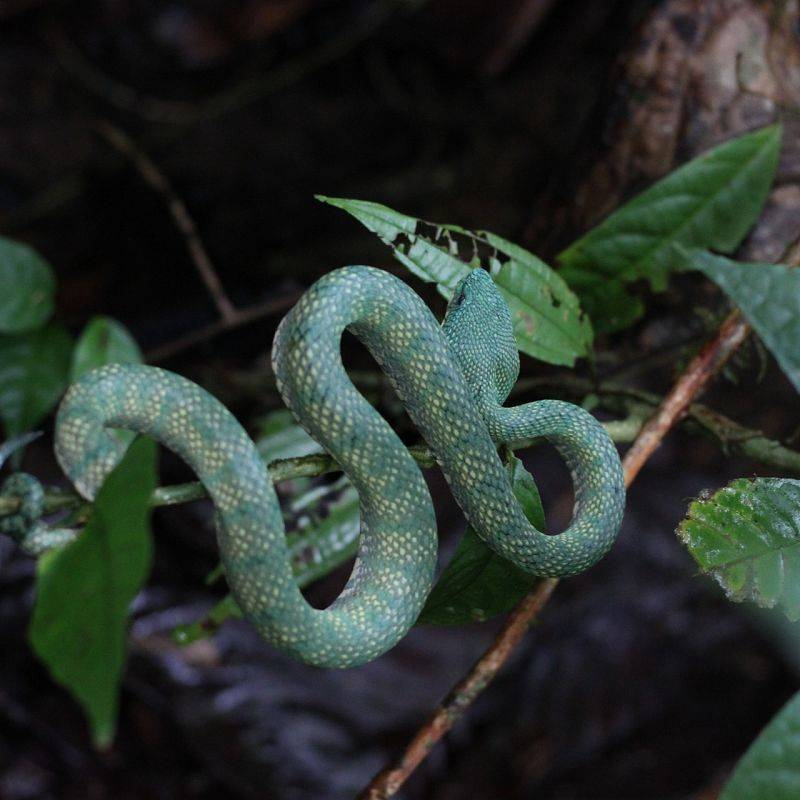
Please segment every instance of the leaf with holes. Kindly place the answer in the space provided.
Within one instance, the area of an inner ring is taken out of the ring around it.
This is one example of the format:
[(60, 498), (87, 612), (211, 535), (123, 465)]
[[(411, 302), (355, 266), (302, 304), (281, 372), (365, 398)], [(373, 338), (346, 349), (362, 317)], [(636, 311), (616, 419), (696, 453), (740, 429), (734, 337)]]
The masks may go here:
[(392, 250), (395, 257), (414, 274), (427, 282), (436, 283), (439, 293), (449, 299), (457, 283), (475, 267), (484, 267), (491, 275), (510, 306), (518, 347), (522, 352), (550, 363), (572, 366), (577, 358), (589, 355), (593, 338), (590, 321), (582, 312), (576, 297), (557, 273), (530, 252), (492, 233), (481, 231), (473, 232), (454, 225), (432, 224), (400, 213), (380, 204), (366, 201), (318, 196), (320, 200), (348, 212), (383, 240)]
[(56, 281), (50, 265), (30, 247), (4, 237), (0, 237), (0, 334), (21, 333), (40, 327), (52, 316)]
[[(511, 610), (533, 587), (539, 579), (524, 572), (492, 551), (469, 525), (451, 561), (447, 566), (430, 594), (417, 623), (447, 625), (481, 621)], [(531, 523), (539, 530), (546, 530), (544, 512), (535, 482), (518, 458), (512, 456), (507, 466), (514, 493)]]
[(128, 330), (118, 321), (106, 316), (97, 316), (90, 321), (77, 341), (73, 355), (71, 373), (71, 380), (74, 381), (91, 370), (111, 363), (143, 363), (143, 358), (140, 348)]
[(54, 323), (23, 334), (0, 336), (0, 418), (9, 436), (15, 436), (35, 426), (55, 405), (67, 385), (72, 349), (72, 341), (66, 330)]
[(800, 694), (798, 692), (768, 724), (738, 763), (732, 776), (720, 795), (718, 800), (796, 800), (800, 795)]
[(698, 269), (719, 285), (728, 296), (739, 308), (775, 358), (796, 389), (800, 392), (800, 269), (779, 264), (761, 263), (741, 263), (700, 250), (679, 250), (680, 256), (686, 267)]
[(149, 439), (138, 439), (130, 448), (120, 463), (106, 479), (96, 498), (89, 521), (81, 536), (66, 546), (50, 551), (40, 559), (37, 576), (37, 594), (29, 635), (32, 648), (47, 665), (55, 680), (66, 687), (82, 706), (90, 721), (95, 742), (100, 747), (109, 746), (115, 730), (119, 690), (126, 654), (127, 623), (130, 604), (147, 578), (151, 561), (152, 545), (149, 528), (150, 497), (155, 487), (155, 444)]
[(678, 534), (704, 573), (711, 575), (735, 602), (752, 601), (765, 608), (780, 607), (790, 620), (800, 620), (800, 481), (780, 478), (759, 478), (754, 480), (737, 479), (707, 499), (699, 499), (690, 504), (688, 516), (678, 528)]
[[(655, 291), (665, 289), (668, 273), (676, 267), (673, 244), (711, 249), (726, 253), (735, 250), (757, 218), (767, 197), (777, 165), (781, 139), (781, 125), (774, 125), (728, 141), (704, 153), (670, 174), (617, 210), (596, 227), (560, 254), (560, 274), (578, 294), (598, 330), (609, 331), (624, 328), (644, 310), (624, 288), (624, 284), (646, 278)], [(613, 286), (613, 299), (606, 295), (609, 284)]]

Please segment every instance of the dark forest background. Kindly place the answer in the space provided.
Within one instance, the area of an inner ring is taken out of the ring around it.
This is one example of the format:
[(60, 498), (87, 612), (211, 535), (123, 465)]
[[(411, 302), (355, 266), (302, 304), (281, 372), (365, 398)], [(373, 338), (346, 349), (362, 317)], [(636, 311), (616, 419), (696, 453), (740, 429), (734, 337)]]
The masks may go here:
[[(800, 223), (800, 154), (796, 106), (800, 101), (800, 40), (797, 3), (748, 0), (415, 0), (81, 0), (3, 0), (0, 11), (0, 233), (30, 242), (52, 262), (59, 278), (58, 318), (76, 331), (97, 312), (114, 316), (130, 329), (152, 361), (197, 380), (224, 400), (246, 424), (280, 405), (270, 380), (268, 354), (275, 327), (300, 290), (334, 266), (362, 262), (403, 274), (387, 249), (347, 216), (314, 200), (314, 193), (374, 200), (425, 219), (492, 230), (548, 258), (635, 192), (710, 145), (781, 116), (786, 126), (779, 178), (763, 224), (745, 245), (745, 255), (766, 257), (796, 236)], [(711, 798), (738, 756), (796, 686), (798, 667), (754, 613), (730, 603), (695, 567), (673, 533), (691, 498), (736, 476), (766, 473), (750, 462), (730, 458), (712, 443), (678, 430), (671, 434), (633, 488), (619, 545), (597, 568), (564, 584), (500, 677), (400, 794), (407, 799)], [(217, 636), (181, 650), (169, 637), (175, 625), (198, 617), (222, 591), (203, 582), (217, 561), (208, 503), (156, 512), (157, 561), (148, 588), (137, 602), (117, 741), (108, 753), (94, 753), (79, 709), (36, 662), (26, 643), (34, 564), (3, 540), (0, 547), (0, 799), (274, 798), (296, 800), (349, 798), (402, 747), (430, 709), (489, 644), (497, 622), (450, 629), (417, 628), (390, 654), (360, 669), (328, 673), (291, 662), (263, 644), (245, 622), (228, 623)], [(662, 394), (710, 330), (707, 310), (722, 307), (720, 295), (699, 276), (680, 276), (667, 293), (648, 298), (648, 316), (629, 331), (600, 340), (599, 371)], [(240, 308), (269, 301), (272, 310), (247, 324), (188, 342), (183, 337), (214, 323), (216, 312), (161, 196), (146, 183), (130, 156), (108, 142), (109, 123), (150, 155), (188, 208), (229, 295)], [(751, 341), (706, 398), (711, 406), (781, 439), (797, 427), (796, 397), (778, 370)], [(568, 518), (572, 498), (567, 469), (545, 448), (526, 455), (555, 528)], [(430, 474), (446, 554), (464, 525), (441, 480)], [(53, 482), (61, 480), (47, 441), (30, 448), (25, 468)], [(344, 569), (311, 588), (309, 596), (320, 604), (335, 595), (347, 574)], [(161, 478), (169, 482), (188, 478), (181, 466), (165, 456)], [(430, 286), (412, 284), (440, 314), (445, 306)], [(523, 356), (523, 376), (558, 372)], [(360, 365), (364, 354), (351, 343), (345, 359)]]

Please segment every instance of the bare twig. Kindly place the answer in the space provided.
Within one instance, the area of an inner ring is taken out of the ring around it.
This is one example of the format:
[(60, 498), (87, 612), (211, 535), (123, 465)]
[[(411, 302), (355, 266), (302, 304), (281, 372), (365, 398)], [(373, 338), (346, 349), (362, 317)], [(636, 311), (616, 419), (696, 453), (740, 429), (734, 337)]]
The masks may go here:
[(732, 354), (748, 335), (750, 328), (737, 309), (729, 315), (722, 324), (714, 340), (705, 346), (693, 359), (655, 413), (645, 425), (624, 458), (623, 465), (627, 479), (631, 481), (660, 444), (666, 434), (685, 414), (693, 400), (705, 387), (711, 378), (716, 375)]
[(294, 303), (300, 295), (299, 291), (242, 309), (236, 308), (225, 292), (216, 270), (185, 204), (176, 193), (168, 180), (146, 153), (123, 131), (107, 122), (103, 121), (96, 124), (98, 132), (119, 152), (131, 161), (147, 184), (162, 197), (178, 230), (184, 239), (191, 259), (219, 314), (219, 320), (158, 347), (146, 355), (149, 361), (162, 361), (221, 333), (241, 326), (279, 311)]
[[(553, 578), (542, 582), (518, 604), (491, 646), (418, 731), (397, 761), (376, 775), (359, 797), (363, 800), (387, 800), (393, 796), (439, 741), (496, 675), (548, 601), (558, 581)], [(671, 428), (686, 411), (694, 398), (718, 372), (749, 331), (747, 324), (736, 310), (724, 321), (716, 336), (689, 365), (649, 421), (642, 429), (623, 462), (625, 485), (630, 486), (644, 464)]]
[(426, 721), (411, 741), (398, 762), (379, 773), (359, 796), (359, 800), (380, 800), (393, 796), (410, 775), (428, 755), (436, 744), (464, 714), (478, 696), (495, 677), (510, 655), (525, 635), (531, 622), (545, 605), (558, 583), (558, 579), (544, 579), (518, 605), (511, 613), (504, 627), (484, 654), (473, 666), (465, 678), (459, 682)]
[(149, 157), (125, 132), (105, 121), (96, 123), (97, 131), (116, 149), (131, 161), (147, 184), (163, 198), (167, 205), (175, 225), (183, 237), (191, 258), (223, 321), (230, 322), (236, 317), (236, 309), (225, 293), (218, 275), (197, 230), (196, 226), (183, 201), (176, 193), (166, 177)]
[(216, 336), (281, 311), (295, 303), (302, 293), (301, 290), (294, 290), (284, 295), (243, 309), (235, 309), (232, 317), (225, 319), (220, 319), (203, 327), (190, 332), (183, 336), (152, 349), (145, 354), (147, 361), (156, 363), (167, 360), (184, 351)]

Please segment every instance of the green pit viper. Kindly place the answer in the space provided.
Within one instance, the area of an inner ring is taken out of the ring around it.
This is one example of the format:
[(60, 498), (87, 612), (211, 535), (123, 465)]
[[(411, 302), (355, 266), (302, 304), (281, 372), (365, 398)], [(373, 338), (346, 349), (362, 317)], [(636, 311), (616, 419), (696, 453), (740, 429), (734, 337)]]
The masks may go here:
[[(69, 388), (56, 415), (55, 450), (60, 465), (84, 498), (92, 499), (126, 448), (110, 429), (123, 427), (154, 438), (182, 457), (199, 477), (215, 504), (217, 535), (226, 576), (238, 605), (267, 641), (301, 661), (324, 667), (349, 667), (370, 661), (396, 644), (416, 621), (433, 582), (437, 550), (437, 531), (433, 503), (420, 469), (391, 427), (355, 389), (342, 364), (339, 341), (346, 328), (362, 341), (382, 368), (433, 453), (465, 517), (491, 549), (533, 576), (567, 576), (586, 570), (607, 552), (619, 531), (626, 495), (618, 453), (603, 427), (586, 410), (562, 401), (544, 400), (510, 408), (502, 407), (518, 376), (519, 363), (510, 310), (487, 272), (476, 268), (456, 287), (441, 327), (423, 301), (403, 281), (374, 267), (352, 266), (332, 271), (310, 287), (279, 325), (273, 344), (273, 365), (280, 394), (301, 424), (337, 461), (359, 493), (361, 518), (359, 551), (348, 583), (333, 605), (321, 611), (306, 603), (292, 576), (279, 503), (265, 465), (248, 435), (230, 412), (209, 393), (185, 378), (153, 366), (113, 364), (87, 373)], [(534, 529), (515, 498), (497, 446), (543, 437), (557, 448), (572, 471), (576, 501), (571, 527), (554, 537)], [(17, 473), (5, 482), (2, 493), (22, 500), (18, 514), (2, 519), (0, 530), (13, 534), (32, 552), (57, 544), (41, 521), (43, 493), (36, 479)]]

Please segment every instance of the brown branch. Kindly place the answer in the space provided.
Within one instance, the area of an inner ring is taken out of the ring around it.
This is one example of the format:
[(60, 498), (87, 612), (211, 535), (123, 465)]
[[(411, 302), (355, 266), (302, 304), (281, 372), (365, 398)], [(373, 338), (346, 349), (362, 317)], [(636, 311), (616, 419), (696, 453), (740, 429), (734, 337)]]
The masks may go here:
[[(395, 794), (438, 742), (463, 715), (470, 705), (495, 677), (549, 599), (558, 583), (558, 579), (545, 579), (519, 603), (490, 647), (420, 728), (397, 761), (377, 774), (359, 796), (359, 800), (387, 800)], [(669, 430), (686, 412), (693, 400), (719, 371), (749, 332), (749, 327), (738, 311), (734, 311), (723, 322), (714, 339), (694, 358), (637, 437), (623, 461), (625, 487), (630, 486), (647, 460), (657, 448)]]
[(623, 460), (623, 466), (628, 484), (632, 481), (659, 445), (668, 431), (683, 417), (692, 402), (724, 365), (732, 354), (748, 335), (751, 328), (736, 309), (722, 323), (714, 340), (706, 345), (694, 358), (654, 414), (642, 429)]
[(184, 239), (191, 259), (198, 273), (214, 303), (222, 320), (229, 323), (235, 319), (237, 311), (225, 292), (211, 259), (201, 239), (196, 226), (185, 204), (176, 193), (168, 180), (146, 153), (123, 131), (107, 122), (101, 121), (96, 124), (96, 128), (109, 144), (130, 160), (146, 183), (162, 197), (178, 230)]
[(393, 796), (412, 773), (427, 756), (435, 745), (463, 715), (479, 695), (494, 678), (527, 631), (530, 623), (544, 606), (558, 583), (558, 579), (549, 578), (541, 581), (534, 590), (523, 599), (511, 613), (503, 628), (492, 644), (464, 678), (458, 683), (426, 721), (411, 741), (399, 761), (376, 775), (366, 789), (358, 796), (358, 800), (380, 800)]
[(186, 350), (223, 333), (278, 312), (294, 304), (302, 293), (299, 289), (284, 295), (243, 309), (234, 309), (233, 317), (220, 319), (214, 322), (149, 351), (145, 354), (147, 362), (159, 362), (169, 359)]

